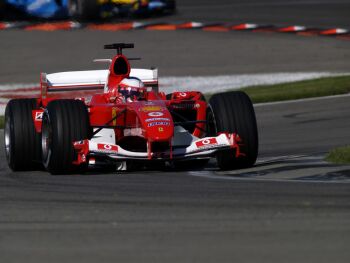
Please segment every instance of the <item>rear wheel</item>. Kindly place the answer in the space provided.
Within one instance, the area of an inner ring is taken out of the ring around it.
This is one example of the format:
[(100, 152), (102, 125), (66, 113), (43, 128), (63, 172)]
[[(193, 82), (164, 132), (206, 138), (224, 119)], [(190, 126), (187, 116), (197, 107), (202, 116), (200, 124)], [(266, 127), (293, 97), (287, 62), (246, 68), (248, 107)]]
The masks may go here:
[(217, 162), (219, 167), (225, 170), (229, 169), (246, 168), (253, 166), (257, 158), (258, 152), (258, 135), (256, 119), (254, 109), (251, 101), (247, 94), (243, 92), (238, 91), (236, 92), (231, 92), (216, 94), (212, 96), (209, 102), (208, 115), (208, 127), (209, 135), (213, 135), (222, 132), (237, 133), (242, 140), (241, 151), (244, 155), (237, 158), (232, 150), (221, 151), (217, 155)]
[(32, 114), (32, 110), (37, 109), (38, 107), (36, 99), (13, 99), (8, 102), (5, 112), (5, 127), (4, 131), (5, 151), (7, 161), (10, 168), (14, 171), (20, 171), (31, 170), (40, 168), (41, 156), (41, 147), (40, 134), (36, 132), (34, 125)]
[(56, 174), (71, 173), (79, 171), (82, 172), (87, 168), (87, 163), (81, 166), (74, 165), (73, 162), (77, 157), (73, 146), (73, 142), (91, 138), (92, 131), (89, 122), (89, 117), (87, 109), (84, 103), (78, 100), (55, 100), (48, 104), (43, 116), (42, 131), (42, 157), (44, 167), (52, 174)]

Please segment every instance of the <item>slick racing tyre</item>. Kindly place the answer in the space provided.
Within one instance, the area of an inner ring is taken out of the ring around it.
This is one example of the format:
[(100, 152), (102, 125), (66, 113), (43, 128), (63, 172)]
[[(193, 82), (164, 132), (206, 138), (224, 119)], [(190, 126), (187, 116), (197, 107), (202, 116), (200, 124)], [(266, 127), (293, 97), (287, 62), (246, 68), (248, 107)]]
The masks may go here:
[(230, 169), (247, 168), (253, 166), (257, 158), (258, 152), (258, 135), (256, 119), (254, 109), (251, 101), (247, 94), (238, 90), (237, 92), (231, 92), (216, 94), (212, 96), (209, 102), (207, 121), (208, 121), (208, 131), (209, 135), (213, 135), (222, 132), (237, 133), (240, 137), (242, 141), (240, 144), (240, 151), (244, 154), (236, 159), (235, 152), (231, 150), (221, 151), (217, 153), (217, 162), (220, 169), (226, 170)]
[(91, 138), (92, 131), (89, 122), (89, 118), (87, 109), (83, 101), (64, 99), (52, 101), (48, 104), (43, 116), (42, 131), (42, 157), (44, 167), (52, 174), (59, 174), (79, 172), (83, 172), (88, 165), (78, 166), (73, 164), (77, 157), (73, 147), (73, 142)]
[(99, 18), (99, 7), (97, 3), (99, 1), (95, 0), (68, 0), (68, 12), (70, 17), (75, 19), (84, 20), (95, 20)]
[(14, 171), (19, 171), (32, 170), (40, 168), (41, 158), (41, 145), (40, 134), (35, 131), (35, 129), (32, 114), (32, 110), (37, 109), (38, 108), (36, 99), (13, 99), (8, 102), (5, 112), (5, 120), (4, 139), (6, 159), (10, 168)]

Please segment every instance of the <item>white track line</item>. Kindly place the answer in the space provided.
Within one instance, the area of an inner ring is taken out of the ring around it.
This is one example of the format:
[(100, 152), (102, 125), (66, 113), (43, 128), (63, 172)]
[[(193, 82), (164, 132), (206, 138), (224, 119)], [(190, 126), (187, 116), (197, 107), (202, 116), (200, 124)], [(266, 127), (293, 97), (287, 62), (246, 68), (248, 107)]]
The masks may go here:
[(249, 74), (226, 75), (212, 76), (203, 76), (168, 77), (160, 78), (159, 81), (161, 90), (165, 91), (167, 93), (175, 91), (197, 90), (206, 93), (216, 93), (222, 91), (235, 89), (239, 89), (244, 87), (262, 85), (286, 83), (304, 80), (316, 79), (317, 78), (333, 76), (349, 75), (350, 73), (312, 72), (283, 72), (281, 73), (271, 73)]

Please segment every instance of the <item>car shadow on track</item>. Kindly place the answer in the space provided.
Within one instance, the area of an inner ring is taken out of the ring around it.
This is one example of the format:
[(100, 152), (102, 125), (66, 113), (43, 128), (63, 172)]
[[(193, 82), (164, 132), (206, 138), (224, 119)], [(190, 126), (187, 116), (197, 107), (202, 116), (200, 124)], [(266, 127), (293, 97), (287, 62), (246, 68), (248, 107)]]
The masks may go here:
[(350, 182), (350, 165), (338, 165), (329, 163), (323, 160), (325, 156), (320, 155), (318, 156), (304, 156), (297, 158), (286, 159), (269, 162), (263, 162), (257, 165), (252, 168), (232, 171), (221, 172), (217, 172), (217, 174), (238, 178), (255, 179), (278, 180), (288, 180), (316, 182)]

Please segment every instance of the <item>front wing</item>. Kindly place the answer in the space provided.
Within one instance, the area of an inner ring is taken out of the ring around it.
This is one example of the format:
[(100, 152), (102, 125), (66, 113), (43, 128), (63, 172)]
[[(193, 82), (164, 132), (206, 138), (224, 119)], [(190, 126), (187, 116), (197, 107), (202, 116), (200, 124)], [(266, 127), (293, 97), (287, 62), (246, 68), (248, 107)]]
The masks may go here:
[(238, 157), (245, 154), (240, 152), (240, 144), (241, 140), (238, 134), (234, 133), (222, 133), (215, 137), (207, 137), (196, 140), (186, 147), (176, 148), (163, 152), (135, 152), (126, 150), (115, 144), (95, 142), (90, 140), (86, 140), (78, 141), (73, 143), (74, 148), (77, 153), (77, 160), (73, 163), (78, 165), (82, 163), (88, 162), (89, 158), (96, 156), (110, 158), (116, 161), (133, 160), (163, 160), (184, 159), (188, 159), (210, 157), (215, 153), (219, 151), (230, 149), (234, 150), (237, 158)]

